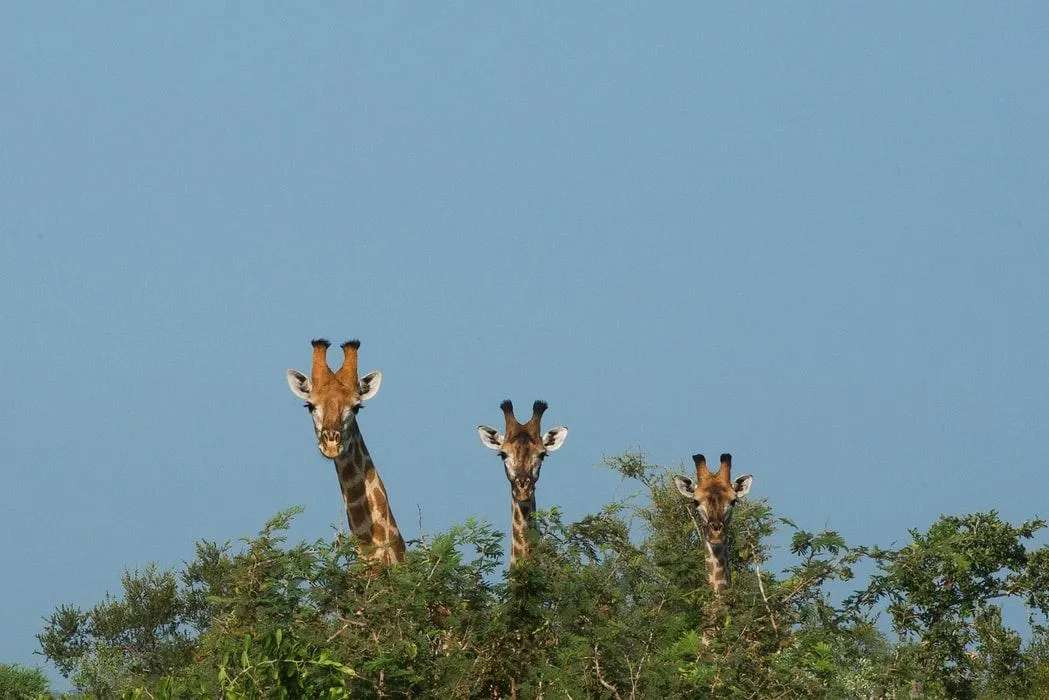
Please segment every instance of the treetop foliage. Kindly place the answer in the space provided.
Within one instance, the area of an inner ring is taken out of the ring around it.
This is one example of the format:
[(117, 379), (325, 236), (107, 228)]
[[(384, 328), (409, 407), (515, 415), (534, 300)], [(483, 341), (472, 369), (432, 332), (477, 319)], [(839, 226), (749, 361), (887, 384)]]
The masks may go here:
[(17, 664), (6, 664), (0, 663), (0, 698), (20, 700), (26, 698), (34, 698), (46, 694), (48, 690), (48, 682), (42, 671), (38, 668), (30, 668)]
[[(284, 535), (297, 509), (276, 514), (255, 536), (233, 543), (199, 542), (194, 560), (177, 570), (146, 569), (124, 573), (121, 596), (110, 596), (88, 610), (59, 605), (38, 635), (43, 654), (82, 691), (103, 698), (342, 698), (346, 697), (577, 698), (709, 697), (714, 698), (1033, 698), (1049, 696), (1049, 548), (1027, 546), (1045, 522), (1004, 523), (995, 512), (943, 517), (900, 549), (853, 547), (834, 531), (808, 532), (774, 513), (766, 499), (741, 500), (731, 523), (730, 588), (717, 598), (707, 584), (700, 528), (663, 469), (634, 452), (605, 460), (607, 466), (640, 486), (641, 498), (608, 504), (601, 512), (567, 523), (557, 508), (537, 513), (534, 551), (529, 559), (503, 575), (503, 532), (473, 520), (411, 544), (405, 564), (375, 570), (359, 559), (351, 537), (290, 544)], [(768, 571), (769, 538), (784, 527), (791, 532), (791, 562), (781, 571)], [(1031, 627), (1028, 640), (1002, 622), (1003, 600), (1025, 606)], [(835, 605), (827, 589), (835, 580), (855, 586), (854, 593)], [(868, 581), (857, 582), (854, 569), (863, 560), (874, 567)], [(891, 637), (877, 625), (885, 617), (891, 625)]]

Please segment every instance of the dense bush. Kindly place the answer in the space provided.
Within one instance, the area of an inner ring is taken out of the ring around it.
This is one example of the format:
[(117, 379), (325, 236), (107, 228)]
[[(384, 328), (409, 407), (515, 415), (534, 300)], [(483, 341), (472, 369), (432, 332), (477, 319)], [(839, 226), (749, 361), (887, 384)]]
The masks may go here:
[[(349, 538), (288, 544), (283, 535), (295, 511), (282, 512), (239, 547), (202, 541), (195, 559), (179, 571), (146, 570), (124, 574), (123, 592), (86, 611), (63, 605), (53, 613), (39, 637), (44, 653), (78, 688), (102, 697), (159, 698), (252, 697), (653, 698), (674, 697), (760, 698), (1049, 697), (1049, 637), (1043, 624), (1049, 607), (1049, 547), (1031, 551), (1023, 545), (1045, 524), (1036, 520), (1013, 527), (992, 513), (942, 518), (900, 550), (850, 548), (836, 532), (809, 533), (774, 515), (766, 500), (741, 501), (732, 522), (731, 587), (719, 600), (705, 582), (704, 550), (695, 522), (663, 470), (634, 453), (609, 460), (607, 465), (641, 485), (640, 503), (616, 503), (577, 522), (565, 523), (556, 509), (539, 513), (533, 557), (503, 576), (502, 532), (472, 520), (439, 536), (413, 543), (403, 565), (374, 571), (358, 558)], [(1028, 642), (1003, 624), (999, 603), (1007, 597), (1025, 605), (1033, 623)], [(792, 563), (780, 572), (768, 571), (769, 537), (781, 527), (791, 530)], [(874, 571), (866, 585), (836, 605), (828, 594), (828, 583), (852, 580), (859, 561), (873, 562)], [(892, 623), (892, 640), (875, 625), (880, 613)]]
[(42, 671), (37, 668), (29, 668), (16, 664), (6, 664), (0, 663), (0, 698), (15, 700), (22, 700), (26, 698), (35, 698), (48, 692), (48, 682)]

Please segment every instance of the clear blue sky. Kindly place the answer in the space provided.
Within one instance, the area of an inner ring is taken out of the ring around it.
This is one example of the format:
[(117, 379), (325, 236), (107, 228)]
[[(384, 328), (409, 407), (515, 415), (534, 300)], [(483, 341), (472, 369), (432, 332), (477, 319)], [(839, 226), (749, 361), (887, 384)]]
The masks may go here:
[(543, 470), (538, 502), (578, 517), (628, 490), (597, 465), (603, 457), (638, 447), (663, 464), (732, 451), (737, 470), (755, 474), (753, 493), (808, 528), (835, 527), (852, 542), (889, 545), (941, 514), (996, 508), (1012, 521), (1048, 513), (1045, 487), (1049, 445), (1049, 4), (1019, 3), (705, 7), (698, 3), (436, 4), (137, 4), (2, 3), (0, 19), (0, 449), (5, 486), (0, 491), (0, 661), (33, 663), (42, 618), (61, 602), (90, 605), (118, 587), (122, 569), (192, 559), (194, 540), (247, 536), (278, 509), (303, 504), (293, 535), (314, 539), (344, 521), (333, 467), (318, 454), (309, 419), (284, 382), (286, 368), (308, 369), (311, 337), (361, 338), (361, 371), (383, 370), (382, 387), (360, 419), (405, 534), (440, 530), (473, 515), (507, 527), (509, 492), (499, 461), (477, 439), (477, 423), (500, 424), (499, 401), (549, 401), (546, 423), (568, 425), (569, 439)]

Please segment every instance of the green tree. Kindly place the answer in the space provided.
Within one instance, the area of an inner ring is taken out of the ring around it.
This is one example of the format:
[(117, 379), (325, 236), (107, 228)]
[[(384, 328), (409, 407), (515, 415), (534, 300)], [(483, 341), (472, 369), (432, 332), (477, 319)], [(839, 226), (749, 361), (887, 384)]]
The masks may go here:
[(1044, 521), (1036, 519), (1014, 526), (1001, 520), (995, 511), (962, 516), (943, 516), (924, 533), (911, 529), (911, 544), (899, 550), (873, 549), (871, 555), (878, 567), (868, 586), (851, 598), (848, 605), (869, 610), (884, 600), (894, 629), (903, 642), (913, 642), (908, 648), (929, 692), (940, 692), (951, 698), (974, 698), (984, 694), (993, 697), (1027, 697), (1034, 687), (1019, 633), (1002, 625), (1000, 601), (1011, 598), (1024, 602), (1032, 619), (1037, 614), (1044, 618), (1049, 612), (1049, 547), (1029, 551), (1024, 544), (1046, 525)]
[(36, 697), (47, 694), (49, 690), (49, 684), (43, 672), (38, 668), (31, 668), (18, 664), (8, 664), (0, 663), (0, 698), (19, 700)]
[[(1003, 623), (999, 606), (1004, 599), (1019, 600), (1043, 619), (1049, 599), (1049, 552), (1023, 545), (1044, 525), (1036, 520), (1013, 527), (993, 513), (942, 519), (899, 551), (849, 546), (836, 531), (810, 532), (775, 514), (765, 499), (747, 499), (738, 504), (731, 525), (730, 587), (722, 597), (713, 596), (705, 578), (705, 549), (696, 521), (673, 487), (668, 471), (631, 452), (606, 462), (640, 492), (571, 523), (556, 508), (536, 513), (536, 544), (529, 559), (503, 574), (502, 533), (474, 520), (411, 544), (404, 564), (376, 570), (358, 558), (352, 537), (288, 544), (285, 534), (297, 508), (279, 514), (237, 545), (200, 542), (194, 559), (179, 570), (125, 573), (122, 593), (86, 610), (60, 605), (39, 635), (44, 653), (82, 690), (104, 697), (155, 698), (271, 697), (628, 698), (656, 697), (733, 698), (1045, 697), (1049, 684), (1049, 634), (1037, 624), (1028, 643)], [(876, 571), (853, 596), (835, 605), (827, 588), (853, 581), (856, 564), (869, 558)], [(790, 533), (790, 561), (781, 571), (769, 571), (770, 539), (785, 527)], [(875, 622), (886, 610), (898, 637), (890, 641)]]
[(123, 597), (109, 597), (86, 612), (69, 605), (60, 606), (49, 618), (43, 632), (38, 635), (43, 653), (80, 689), (101, 696), (111, 695), (130, 683), (162, 676), (191, 662), (193, 643), (186, 602), (179, 593), (175, 573), (171, 571), (160, 571), (151, 564), (144, 571), (127, 571), (122, 578)]

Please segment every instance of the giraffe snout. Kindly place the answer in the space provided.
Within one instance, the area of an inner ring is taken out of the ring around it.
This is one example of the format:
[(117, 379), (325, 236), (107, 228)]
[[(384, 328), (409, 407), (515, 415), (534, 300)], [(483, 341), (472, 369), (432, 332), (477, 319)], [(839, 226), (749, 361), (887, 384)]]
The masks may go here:
[(707, 531), (707, 537), (710, 543), (714, 545), (721, 545), (724, 541), (724, 530), (722, 525), (718, 524), (709, 524)]
[(319, 442), (319, 448), (323, 455), (328, 458), (335, 458), (341, 453), (341, 435), (340, 430), (326, 429), (321, 431)]
[(534, 485), (527, 480), (519, 479), (511, 482), (512, 497), (519, 502), (525, 502), (531, 500), (534, 496)]

